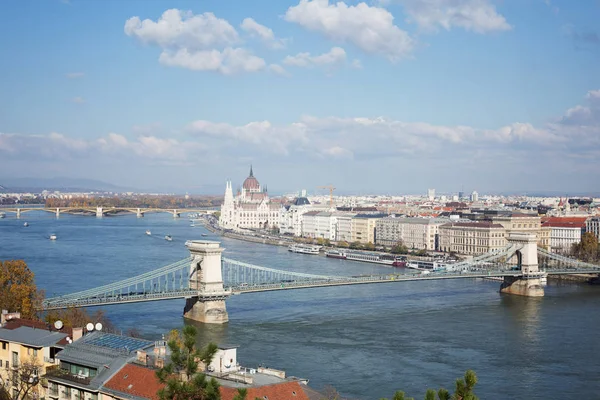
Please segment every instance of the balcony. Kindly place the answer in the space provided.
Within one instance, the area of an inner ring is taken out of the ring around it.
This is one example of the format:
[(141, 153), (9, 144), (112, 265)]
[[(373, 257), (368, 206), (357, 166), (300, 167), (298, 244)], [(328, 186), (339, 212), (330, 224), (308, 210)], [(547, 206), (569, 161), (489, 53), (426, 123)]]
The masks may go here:
[[(73, 382), (84, 385), (90, 385), (91, 378), (78, 375), (74, 375), (65, 370), (58, 368), (47, 369), (45, 377), (49, 379), (56, 378)], [(70, 393), (69, 396), (70, 398)]]
[(55, 365), (59, 363), (59, 360), (54, 358), (46, 357), (44, 357), (44, 362), (46, 363), (53, 364)]

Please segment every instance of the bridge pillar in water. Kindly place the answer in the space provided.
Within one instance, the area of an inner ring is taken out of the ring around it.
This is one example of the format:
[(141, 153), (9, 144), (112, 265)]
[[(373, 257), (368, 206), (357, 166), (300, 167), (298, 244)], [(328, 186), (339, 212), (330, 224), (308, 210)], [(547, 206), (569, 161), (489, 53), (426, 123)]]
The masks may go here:
[(189, 283), (190, 289), (197, 290), (198, 295), (187, 299), (184, 311), (184, 317), (190, 319), (204, 323), (217, 324), (222, 324), (228, 322), (228, 314), (226, 309), (225, 300), (231, 293), (224, 291), (222, 275), (221, 254), (224, 249), (220, 247), (220, 243), (214, 241), (194, 240), (186, 242), (186, 245), (191, 254), (192, 258)]
[(537, 238), (535, 234), (525, 233), (511, 233), (508, 239), (508, 243), (517, 245), (521, 248), (515, 252), (514, 257), (522, 273), (522, 276), (505, 276), (504, 281), (501, 286), (500, 292), (505, 293), (533, 297), (540, 297), (544, 296), (544, 290), (540, 282), (541, 274), (538, 267), (537, 248)]
[(140, 208), (137, 208), (137, 210), (136, 214), (137, 218), (145, 217), (144, 216), (144, 214), (142, 213)]
[(21, 209), (18, 208), (16, 211), (16, 218), (19, 219), (20, 219), (21, 215)]
[(180, 217), (180, 213), (176, 210), (178, 209), (174, 209), (172, 215), (173, 213), (173, 218), (178, 218)]
[(96, 217), (103, 217), (103, 208), (101, 206), (97, 206), (96, 209)]
[(60, 208), (56, 208), (55, 214), (58, 219), (60, 216)]

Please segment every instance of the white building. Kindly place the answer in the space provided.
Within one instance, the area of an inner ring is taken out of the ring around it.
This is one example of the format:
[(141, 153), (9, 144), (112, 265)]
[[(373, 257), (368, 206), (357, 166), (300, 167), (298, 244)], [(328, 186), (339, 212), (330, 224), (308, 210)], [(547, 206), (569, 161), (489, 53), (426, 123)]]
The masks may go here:
[(586, 217), (551, 217), (542, 224), (542, 228), (550, 228), (550, 250), (554, 252), (563, 253), (569, 252), (573, 244), (581, 242), (581, 237), (586, 227)]
[(435, 189), (428, 189), (428, 198), (431, 202), (432, 201), (435, 199)]
[(352, 220), (354, 216), (355, 218), (356, 213), (338, 213), (337, 218), (336, 236), (335, 241), (343, 241), (350, 242), (352, 239)]
[(303, 215), (302, 236), (306, 237), (327, 239), (331, 240), (335, 240), (336, 236), (336, 231), (337, 219), (335, 214), (330, 212), (309, 211)]
[(377, 220), (376, 229), (377, 245), (392, 246), (400, 242), (409, 248), (417, 249), (436, 250), (439, 246), (439, 226), (449, 221), (445, 219), (427, 218), (406, 218), (404, 217), (398, 218), (392, 216)]
[(307, 212), (311, 210), (312, 206), (309, 200), (305, 197), (297, 197), (290, 206), (282, 209), (280, 216), (280, 233), (296, 236), (302, 236), (302, 231), (303, 215)]
[(278, 228), (281, 215), (281, 205), (270, 201), (266, 188), (263, 189), (254, 175), (251, 166), (249, 175), (245, 180), (241, 188), (234, 198), (233, 194), (231, 181), (226, 182), (226, 188), (224, 202), (221, 208), (221, 214), (219, 220), (219, 225), (224, 229), (263, 229)]
[(480, 199), (479, 198), (478, 192), (474, 191), (471, 193), (470, 200), (472, 202), (476, 202)]
[(591, 217), (586, 220), (586, 232), (593, 232), (596, 237), (596, 238), (600, 240), (600, 217)]

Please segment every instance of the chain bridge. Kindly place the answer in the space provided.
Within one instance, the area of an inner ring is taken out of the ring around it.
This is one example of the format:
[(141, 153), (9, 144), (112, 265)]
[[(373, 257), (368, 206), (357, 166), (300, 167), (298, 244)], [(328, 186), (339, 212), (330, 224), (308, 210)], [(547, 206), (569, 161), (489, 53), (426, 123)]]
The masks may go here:
[[(443, 270), (425, 271), (390, 268), (390, 274), (346, 276), (309, 274), (286, 270), (284, 265), (279, 269), (255, 265), (223, 257), (220, 242), (197, 240), (185, 242), (191, 253), (189, 257), (163, 267), (117, 282), (90, 289), (46, 299), (42, 309), (47, 310), (175, 299), (186, 299), (184, 317), (207, 323), (223, 323), (228, 321), (225, 300), (232, 295), (281, 290), (364, 284), (393, 283), (447, 279), (502, 278), (501, 292), (529, 296), (543, 296), (543, 280), (549, 275), (574, 274), (600, 274), (600, 266), (582, 262), (538, 248), (534, 234), (512, 234), (509, 238), (509, 245), (503, 249), (481, 255), (470, 260), (447, 265)], [(541, 269), (538, 263), (538, 254), (541, 261)]]

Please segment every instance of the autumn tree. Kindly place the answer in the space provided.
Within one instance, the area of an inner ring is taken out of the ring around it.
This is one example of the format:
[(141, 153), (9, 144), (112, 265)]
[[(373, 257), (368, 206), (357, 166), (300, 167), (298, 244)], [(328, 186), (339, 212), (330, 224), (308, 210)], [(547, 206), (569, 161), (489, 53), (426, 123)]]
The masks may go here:
[(404, 244), (402, 241), (398, 241), (391, 249), (391, 253), (396, 254), (408, 254), (408, 249)]
[(169, 335), (168, 346), (171, 352), (170, 363), (156, 372), (157, 379), (166, 386), (158, 391), (158, 395), (161, 400), (183, 399), (190, 400), (220, 400), (219, 383), (213, 378), (207, 379), (206, 375), (200, 369), (200, 365), (208, 366), (212, 360), (218, 349), (216, 345), (211, 343), (202, 350), (195, 348), (197, 331), (195, 327), (189, 325), (184, 327), (182, 331), (174, 331)]
[(599, 256), (599, 245), (598, 240), (593, 232), (585, 232), (581, 238), (581, 242), (574, 244), (572, 250), (573, 255), (582, 260), (587, 262), (594, 261), (598, 260)]
[(60, 320), (66, 328), (83, 327), (87, 325), (87, 323), (96, 323), (100, 322), (103, 326), (102, 330), (106, 332), (113, 333), (117, 331), (113, 324), (108, 318), (103, 310), (98, 310), (92, 314), (88, 313), (85, 309), (81, 308), (72, 307), (66, 309), (49, 311), (46, 315), (45, 319), (47, 323), (52, 325), (55, 321)]
[(37, 319), (36, 310), (41, 308), (43, 297), (43, 292), (38, 290), (34, 281), (34, 274), (23, 260), (9, 260), (7, 261), (0, 261), (0, 309), (5, 309), (14, 312), (20, 312), (22, 318), (33, 319)]
[(39, 398), (39, 376), (41, 372), (42, 365), (33, 355), (28, 361), (12, 366), (4, 372), (0, 373), (0, 400), (22, 400), (34, 398)]

